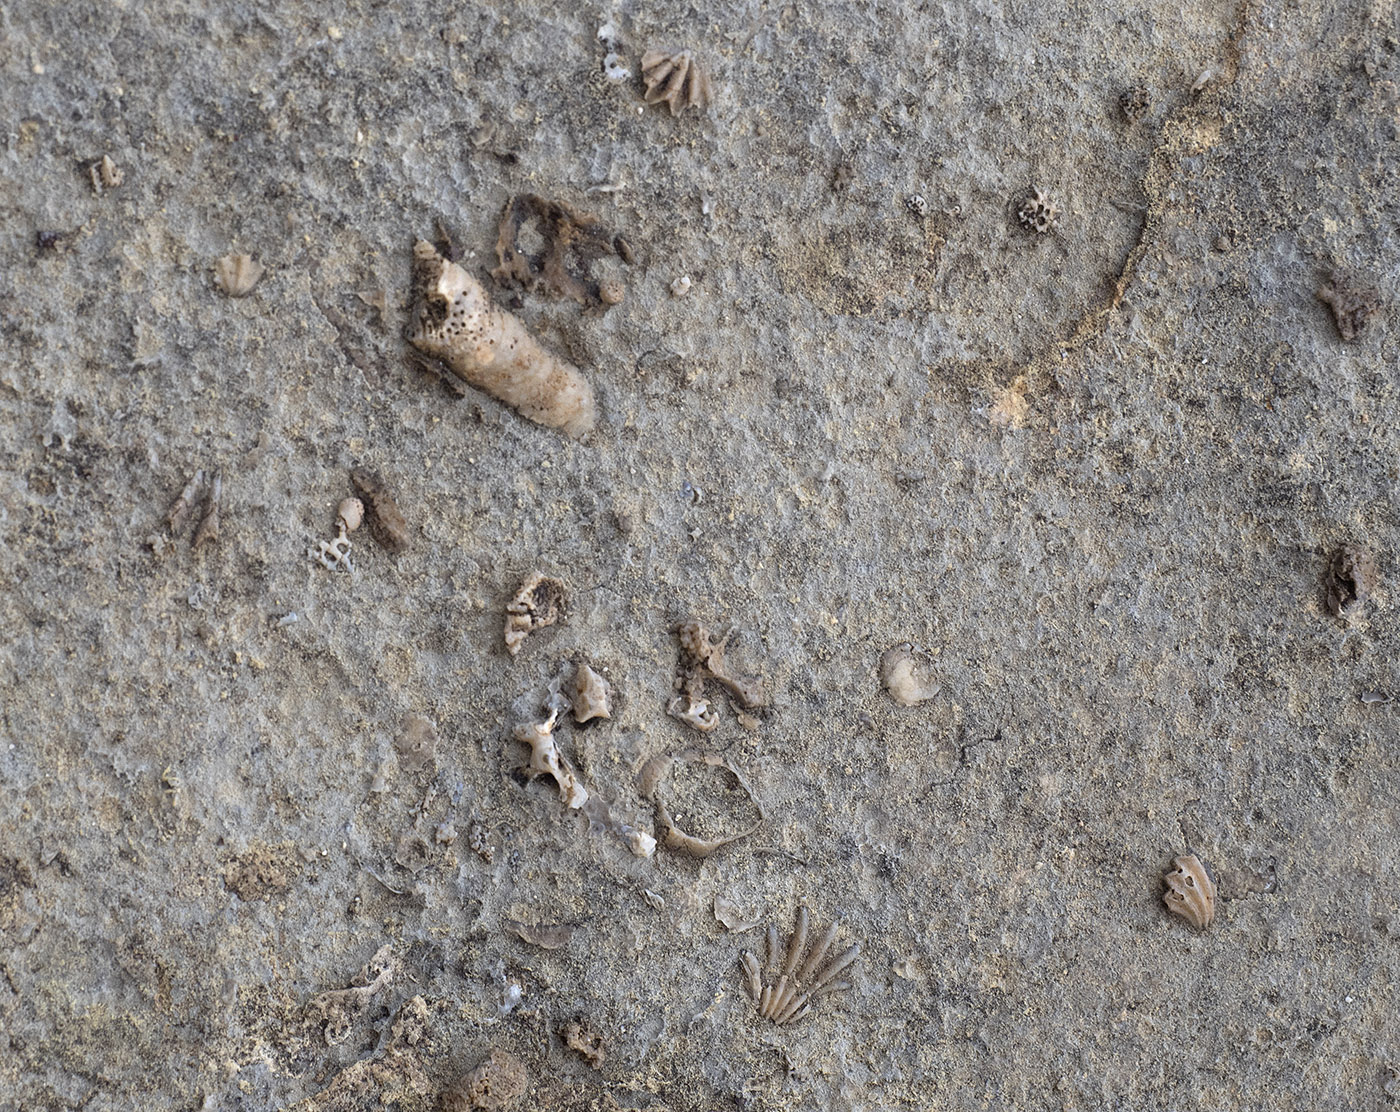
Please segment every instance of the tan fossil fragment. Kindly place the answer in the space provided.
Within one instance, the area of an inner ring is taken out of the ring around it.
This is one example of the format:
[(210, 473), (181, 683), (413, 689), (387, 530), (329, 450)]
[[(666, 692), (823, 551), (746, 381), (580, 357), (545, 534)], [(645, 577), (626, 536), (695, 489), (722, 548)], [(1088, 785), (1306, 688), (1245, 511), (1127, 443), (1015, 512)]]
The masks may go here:
[(1199, 930), (1210, 926), (1215, 916), (1216, 887), (1204, 863), (1194, 855), (1183, 855), (1173, 858), (1173, 868), (1164, 874), (1167, 889), (1162, 899), (1169, 910), (1185, 919)]
[(583, 723), (594, 718), (611, 718), (611, 688), (607, 681), (586, 663), (581, 662), (577, 664), (570, 691), (573, 717), (576, 723)]
[(240, 298), (248, 296), (253, 290), (265, 272), (265, 268), (248, 254), (229, 254), (218, 259), (215, 265), (215, 280), (221, 291), (229, 297)]
[(589, 794), (569, 761), (561, 755), (552, 733), (560, 712), (556, 709), (544, 723), (526, 723), (516, 727), (514, 734), (516, 740), (530, 746), (531, 754), (527, 774), (531, 780), (546, 774), (555, 780), (562, 801), (571, 809), (581, 808), (589, 801)]
[(645, 89), (644, 99), (647, 104), (666, 103), (673, 117), (692, 106), (705, 110), (712, 101), (712, 87), (707, 71), (692, 58), (688, 51), (672, 52), (649, 50), (644, 53), (641, 62)]
[(818, 934), (808, 946), (810, 919), (808, 909), (804, 906), (799, 908), (786, 951), (781, 950), (777, 928), (771, 925), (767, 934), (767, 960), (764, 966), (751, 951), (744, 951), (740, 958), (746, 988), (760, 1015), (780, 1025), (796, 1021), (808, 1014), (812, 1003), (824, 995), (851, 988), (850, 981), (835, 979), (853, 965), (860, 953), (859, 944), (852, 945), (827, 961), (827, 957), (840, 929), (834, 923)]
[(729, 633), (716, 642), (707, 628), (697, 620), (689, 619), (676, 628), (680, 649), (674, 688), (676, 695), (668, 706), (668, 713), (701, 732), (708, 732), (716, 728), (720, 719), (718, 709), (706, 694), (706, 682), (712, 679), (722, 685), (740, 706), (751, 709), (760, 709), (771, 705), (771, 698), (761, 678), (742, 674), (729, 667), (726, 656)]
[(504, 638), (508, 653), (512, 656), (517, 656), (526, 638), (535, 630), (555, 624), (563, 615), (567, 600), (567, 590), (560, 580), (535, 572), (525, 580), (512, 600), (507, 604), (504, 628)]
[(528, 419), (578, 437), (590, 431), (596, 418), (593, 390), (577, 369), (539, 344), (515, 316), (493, 305), (483, 285), (457, 264), (444, 258), (431, 244), (421, 240), (414, 245), (414, 267), (417, 298), (409, 340), (419, 352), (441, 361), (458, 377), (507, 404)]
[[(640, 794), (653, 802), (657, 810), (657, 824), (662, 835), (661, 841), (667, 848), (699, 858), (708, 857), (725, 846), (755, 833), (766, 819), (763, 809), (746, 780), (732, 763), (715, 754), (687, 751), (675, 757), (667, 755), (650, 758), (639, 773), (638, 782)], [(678, 826), (660, 791), (663, 782), (677, 761), (702, 764), (727, 770), (735, 779), (758, 813), (758, 821), (738, 832), (711, 838), (705, 838), (689, 833)]]

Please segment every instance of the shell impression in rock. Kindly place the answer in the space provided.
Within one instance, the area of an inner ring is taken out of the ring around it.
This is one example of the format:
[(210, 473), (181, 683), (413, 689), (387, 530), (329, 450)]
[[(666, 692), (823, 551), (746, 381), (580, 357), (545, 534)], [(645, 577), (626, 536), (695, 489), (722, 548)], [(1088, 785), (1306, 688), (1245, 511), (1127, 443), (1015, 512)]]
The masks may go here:
[(709, 77), (704, 68), (694, 61), (688, 51), (670, 52), (650, 50), (644, 53), (641, 63), (645, 88), (644, 99), (647, 104), (666, 103), (673, 117), (692, 105), (705, 111), (712, 99), (712, 89)]
[(595, 406), (592, 388), (575, 367), (543, 348), (514, 315), (493, 306), (484, 287), (461, 267), (443, 257), (431, 244), (420, 240), (414, 246), (414, 264), (417, 299), (409, 340), (420, 352), (442, 361), (458, 377), (516, 409), (524, 417), (576, 437), (588, 432), (594, 425)]
[(1165, 874), (1164, 879), (1168, 889), (1162, 898), (1168, 909), (1185, 919), (1198, 929), (1204, 929), (1212, 923), (1215, 913), (1216, 888), (1205, 866), (1194, 854), (1174, 857), (1173, 868)]

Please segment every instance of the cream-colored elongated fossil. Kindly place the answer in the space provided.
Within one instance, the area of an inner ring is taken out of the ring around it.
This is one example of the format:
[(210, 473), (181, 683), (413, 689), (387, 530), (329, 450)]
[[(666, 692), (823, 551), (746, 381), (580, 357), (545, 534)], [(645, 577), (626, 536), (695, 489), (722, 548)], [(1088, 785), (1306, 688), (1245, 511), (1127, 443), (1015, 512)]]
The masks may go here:
[(493, 305), (485, 288), (463, 268), (443, 257), (431, 244), (420, 240), (414, 246), (414, 267), (417, 298), (409, 340), (417, 350), (442, 361), (456, 376), (516, 409), (524, 417), (578, 437), (588, 432), (594, 425), (595, 406), (592, 388), (575, 367), (542, 347), (515, 316)]

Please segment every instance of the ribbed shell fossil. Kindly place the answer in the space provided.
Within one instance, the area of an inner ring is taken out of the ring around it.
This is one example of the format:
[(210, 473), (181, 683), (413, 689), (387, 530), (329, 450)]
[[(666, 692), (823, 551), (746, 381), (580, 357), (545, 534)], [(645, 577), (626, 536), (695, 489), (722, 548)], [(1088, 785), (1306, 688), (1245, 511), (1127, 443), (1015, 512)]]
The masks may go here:
[(1198, 929), (1204, 929), (1212, 923), (1215, 913), (1216, 887), (1204, 863), (1193, 854), (1174, 857), (1173, 868), (1164, 874), (1167, 891), (1162, 898), (1169, 910), (1185, 919)]
[(799, 1020), (808, 1014), (812, 1003), (824, 995), (851, 988), (850, 982), (834, 980), (855, 962), (860, 952), (859, 944), (852, 945), (830, 960), (823, 963), (838, 933), (838, 926), (833, 924), (820, 933), (808, 949), (809, 913), (805, 906), (799, 909), (785, 955), (780, 958), (778, 927), (770, 926), (767, 935), (767, 964), (763, 968), (753, 953), (745, 950), (740, 959), (747, 990), (761, 1016), (781, 1025)]
[(493, 306), (484, 287), (463, 268), (441, 256), (431, 244), (420, 240), (414, 247), (415, 284), (418, 298), (409, 339), (413, 346), (426, 355), (440, 360), (459, 378), (507, 404), (528, 419), (578, 437), (594, 427), (595, 405), (592, 388), (575, 367), (542, 347), (514, 315)]
[(688, 51), (668, 52), (651, 50), (644, 53), (641, 63), (645, 88), (644, 99), (647, 104), (667, 103), (672, 117), (694, 105), (704, 111), (712, 101), (712, 88), (710, 79), (704, 68), (694, 61)]
[(248, 296), (253, 290), (265, 272), (265, 268), (250, 256), (245, 254), (229, 254), (217, 260), (214, 269), (216, 283), (221, 291), (229, 297), (240, 298)]

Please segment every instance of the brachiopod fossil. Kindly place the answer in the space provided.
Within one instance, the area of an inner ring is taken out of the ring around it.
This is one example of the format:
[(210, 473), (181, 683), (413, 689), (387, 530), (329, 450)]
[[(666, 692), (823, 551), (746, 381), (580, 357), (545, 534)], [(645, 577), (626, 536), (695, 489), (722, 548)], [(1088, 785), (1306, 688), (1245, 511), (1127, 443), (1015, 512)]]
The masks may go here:
[(507, 404), (529, 420), (560, 429), (572, 436), (582, 436), (594, 426), (595, 406), (592, 388), (575, 367), (543, 348), (514, 315), (493, 306), (484, 287), (463, 268), (441, 256), (431, 244), (421, 240), (414, 247), (415, 284), (418, 298), (409, 339), (416, 349), (443, 362), (456, 376)]
[(1204, 863), (1194, 855), (1184, 855), (1173, 858), (1173, 868), (1164, 874), (1167, 890), (1162, 899), (1169, 910), (1185, 919), (1198, 929), (1204, 929), (1212, 923), (1215, 913), (1216, 888)]

